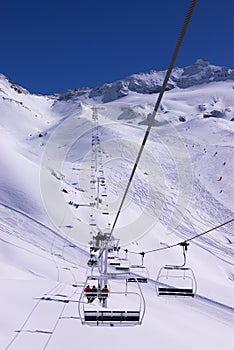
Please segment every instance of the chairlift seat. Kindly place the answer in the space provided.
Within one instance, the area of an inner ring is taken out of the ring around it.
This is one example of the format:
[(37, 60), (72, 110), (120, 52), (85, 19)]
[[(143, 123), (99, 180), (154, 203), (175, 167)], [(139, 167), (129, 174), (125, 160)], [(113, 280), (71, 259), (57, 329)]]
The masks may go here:
[(163, 268), (166, 270), (176, 270), (187, 271), (191, 270), (191, 268), (183, 266), (171, 265), (165, 265)]
[(100, 321), (101, 323), (108, 322), (112, 323), (114, 322), (118, 323), (131, 322), (139, 322), (140, 320), (140, 312), (138, 311), (125, 311), (107, 310), (101, 311), (103, 310), (95, 311), (90, 311), (88, 310), (84, 312), (84, 321), (87, 322), (94, 322), (98, 324)]
[(159, 295), (171, 295), (188, 296), (194, 296), (194, 292), (193, 289), (189, 288), (171, 288), (159, 287), (158, 290)]
[(132, 265), (130, 266), (130, 270), (134, 275), (134, 276), (128, 279), (128, 283), (129, 282), (148, 283), (148, 279), (149, 275), (147, 268), (143, 265)]
[(120, 270), (129, 271), (129, 267), (118, 265), (120, 266), (116, 266), (116, 270)]
[(120, 266), (120, 262), (110, 262), (109, 265), (114, 266)]
[(128, 282), (133, 282), (144, 283), (148, 283), (148, 279), (145, 277), (130, 277), (132, 278), (128, 278)]

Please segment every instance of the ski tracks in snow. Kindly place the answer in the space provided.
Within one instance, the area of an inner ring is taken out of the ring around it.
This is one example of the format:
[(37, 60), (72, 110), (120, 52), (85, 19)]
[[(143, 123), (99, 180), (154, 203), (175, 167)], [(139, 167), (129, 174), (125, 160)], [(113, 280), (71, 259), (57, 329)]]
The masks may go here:
[(65, 285), (61, 283), (57, 283), (54, 287), (46, 292), (43, 296), (38, 299), (19, 329), (14, 330), (16, 333), (4, 350), (13, 350), (26, 349), (30, 348), (36, 350), (44, 350), (46, 349), (55, 333), (58, 324), (63, 317), (66, 308), (69, 303), (77, 303), (78, 298), (77, 294), (78, 292), (77, 288)]

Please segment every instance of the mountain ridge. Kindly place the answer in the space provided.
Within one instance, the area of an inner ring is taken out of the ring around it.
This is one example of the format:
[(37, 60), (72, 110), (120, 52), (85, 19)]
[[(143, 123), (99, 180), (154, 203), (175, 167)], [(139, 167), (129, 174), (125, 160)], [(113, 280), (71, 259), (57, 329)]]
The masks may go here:
[[(56, 93), (48, 95), (30, 93), (27, 89), (22, 87), (2, 74), (0, 74), (0, 81), (5, 81), (5, 83), (19, 94), (23, 93), (28, 94), (48, 97), (60, 101), (65, 101), (81, 99), (82, 100), (93, 99), (103, 103), (107, 103), (124, 97), (133, 92), (144, 94), (150, 94), (159, 93), (167, 71), (165, 70), (151, 70), (149, 71), (136, 73), (110, 83), (106, 83), (95, 87), (81, 87), (70, 89), (63, 93)], [(202, 59), (198, 59), (194, 64), (184, 67), (174, 67), (167, 85), (167, 91), (171, 90), (177, 87), (182, 89), (206, 83), (223, 81), (234, 80), (234, 69), (227, 67), (214, 65)], [(0, 92), (5, 92), (1, 87)]]
[[(166, 70), (161, 71), (151, 70), (152, 71), (130, 75), (123, 79), (118, 80), (112, 83), (106, 84), (93, 88), (82, 88), (70, 90), (63, 94), (58, 95), (60, 100), (67, 100), (76, 98), (82, 96), (86, 98), (100, 99), (104, 104), (126, 96), (131, 92), (135, 92), (145, 94), (159, 93), (166, 74)], [(176, 87), (183, 89), (196, 85), (212, 82), (224, 81), (229, 80), (234, 80), (234, 69), (213, 65), (208, 62), (201, 59), (198, 59), (193, 65), (182, 68), (175, 67), (172, 71), (171, 76), (167, 85), (167, 91), (174, 89)]]

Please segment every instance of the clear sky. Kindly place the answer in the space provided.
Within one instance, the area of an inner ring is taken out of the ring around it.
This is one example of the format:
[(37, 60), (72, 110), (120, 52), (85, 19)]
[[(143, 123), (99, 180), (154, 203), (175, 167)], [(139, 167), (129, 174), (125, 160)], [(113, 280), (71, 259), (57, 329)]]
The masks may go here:
[[(0, 0), (1, 9), (0, 24), (1, 35), (0, 46), (0, 72), (15, 82), (34, 93), (49, 94), (57, 92), (64, 92), (69, 89), (87, 86), (93, 87), (118, 80), (132, 74), (152, 70), (163, 70), (167, 69), (185, 17), (190, 4), (190, 0), (146, 0), (142, 1), (136, 0), (38, 0)], [(234, 67), (234, 0), (217, 1), (213, 0), (198, 0), (197, 5), (184, 42), (176, 62), (176, 66), (182, 67), (192, 64), (199, 58), (206, 60), (215, 65)]]

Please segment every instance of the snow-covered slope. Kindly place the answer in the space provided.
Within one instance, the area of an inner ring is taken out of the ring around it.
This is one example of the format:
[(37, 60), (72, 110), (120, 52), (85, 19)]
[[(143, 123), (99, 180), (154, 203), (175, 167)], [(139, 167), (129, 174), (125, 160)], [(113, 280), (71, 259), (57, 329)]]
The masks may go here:
[[(154, 253), (146, 253), (144, 262), (150, 272), (150, 282), (143, 287), (147, 308), (143, 323), (140, 327), (103, 329), (82, 326), (79, 319), (77, 303), (87, 273), (88, 243), (90, 236), (90, 204), (91, 199), (90, 180), (91, 145), (93, 125), (93, 106), (97, 107), (102, 161), (104, 169), (109, 215), (102, 215), (106, 203), (102, 203), (93, 213), (99, 226), (103, 229), (112, 224), (143, 138), (148, 118), (152, 111), (166, 72), (154, 71), (135, 75), (100, 87), (71, 90), (64, 94), (49, 96), (33, 95), (0, 74), (0, 126), (1, 130), (0, 185), (0, 280), (1, 307), (0, 326), (0, 349), (75, 349), (82, 346), (92, 346), (91, 338), (95, 340), (95, 348), (103, 349), (103, 338), (114, 350), (125, 346), (139, 350), (144, 346), (156, 346), (162, 349), (203, 349), (210, 348), (231, 350), (233, 342), (232, 322), (234, 273), (233, 268), (233, 222), (196, 239), (191, 241), (188, 253), (188, 265), (192, 267), (197, 278), (198, 290), (197, 296), (191, 300), (184, 298), (161, 298), (156, 295), (154, 282), (160, 267), (166, 264), (179, 264), (182, 259), (181, 247), (177, 247)], [(120, 246), (134, 253), (145, 252), (183, 241), (232, 219), (234, 215), (233, 199), (234, 195), (233, 176), (234, 88), (234, 69), (217, 67), (199, 59), (193, 66), (174, 69), (152, 130), (115, 231), (115, 236), (120, 238)], [(140, 264), (141, 255), (128, 253), (128, 257), (132, 264)]]

